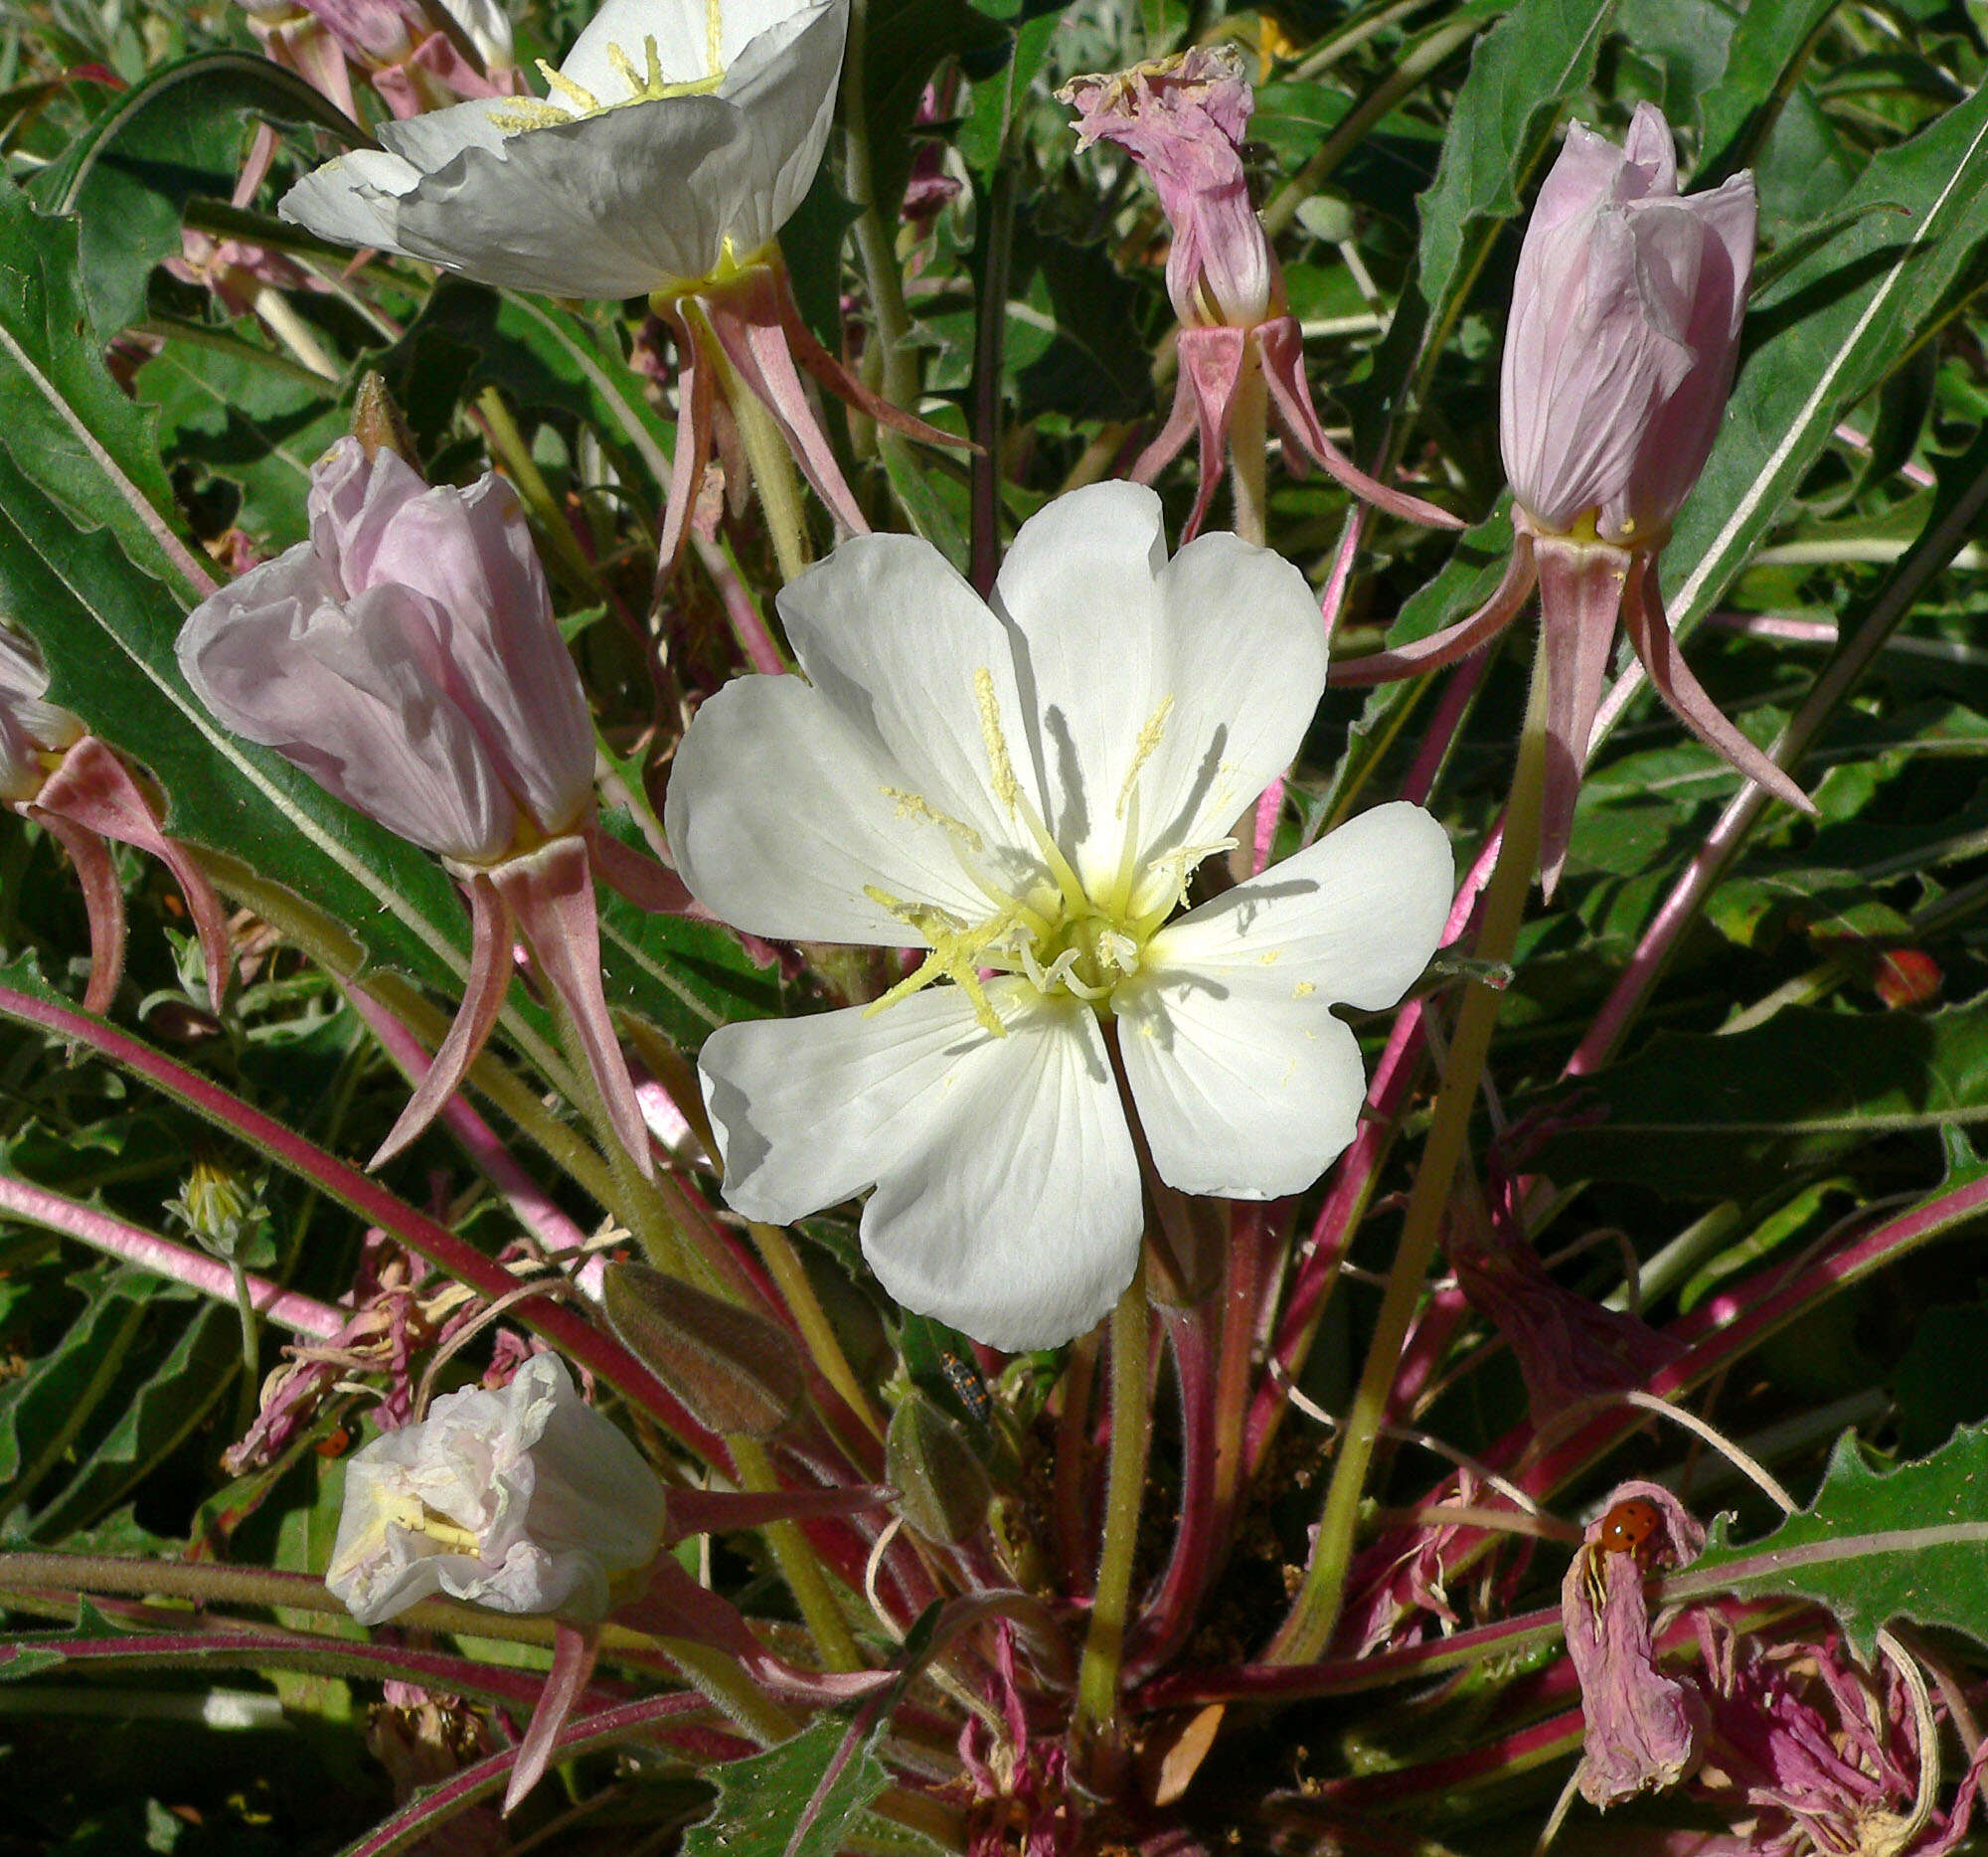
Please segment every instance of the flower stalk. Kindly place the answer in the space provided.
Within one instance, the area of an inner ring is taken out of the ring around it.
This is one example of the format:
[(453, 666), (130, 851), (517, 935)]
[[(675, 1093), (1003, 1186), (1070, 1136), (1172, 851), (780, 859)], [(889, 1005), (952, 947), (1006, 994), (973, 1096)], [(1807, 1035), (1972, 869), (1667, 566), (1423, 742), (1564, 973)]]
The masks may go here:
[[(1339, 1619), (1365, 1478), (1388, 1412), (1403, 1349), (1434, 1253), (1502, 1001), (1502, 993), (1482, 980), (1468, 979), (1441, 1075), (1433, 1117), (1405, 1217), (1404, 1228), (1358, 1387), (1348, 1412), (1314, 1549), (1297, 1601), (1265, 1656), (1274, 1663), (1312, 1663), (1326, 1650)], [(1502, 962), (1511, 956), (1536, 867), (1549, 746), (1550, 672), (1548, 654), (1536, 655), (1528, 708), (1507, 805), (1499, 860), (1484, 891), (1482, 924), (1475, 950), (1479, 960)]]
[(1113, 1312), (1110, 1327), (1111, 1427), (1103, 1531), (1089, 1622), (1078, 1672), (1077, 1702), (1071, 1730), (1072, 1747), (1088, 1756), (1093, 1782), (1105, 1782), (1124, 1751), (1115, 1745), (1119, 1706), (1119, 1682), (1150, 1436), (1149, 1364), (1150, 1317), (1143, 1261)]

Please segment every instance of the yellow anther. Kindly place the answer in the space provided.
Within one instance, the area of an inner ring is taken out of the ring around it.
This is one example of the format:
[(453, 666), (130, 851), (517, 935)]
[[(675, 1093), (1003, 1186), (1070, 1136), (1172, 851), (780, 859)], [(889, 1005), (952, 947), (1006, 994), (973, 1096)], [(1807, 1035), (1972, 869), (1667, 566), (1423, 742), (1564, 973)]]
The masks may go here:
[(1139, 773), (1162, 740), (1166, 724), (1175, 700), (1173, 694), (1167, 694), (1142, 729), (1136, 743), (1134, 757), (1123, 781), (1114, 813), (1114, 818), (1123, 819)]
[[(627, 84), (632, 96), (641, 97), (648, 93), (652, 86), (659, 87), (661, 75), (658, 71), (653, 81), (638, 70), (623, 49), (617, 44), (610, 44), (607, 48), (608, 64)], [(649, 44), (653, 56), (655, 42), (651, 37)]]
[(722, 57), (723, 42), (721, 8), (721, 0), (706, 0), (707, 60), (710, 75), (717, 78), (723, 71)]
[(588, 90), (554, 68), (545, 59), (539, 59), (536, 65), (551, 89), (568, 102), (570, 107), (587, 113), (596, 113), (603, 107), (597, 98)]
[(896, 803), (896, 817), (903, 819), (908, 817), (938, 826), (953, 836), (969, 851), (979, 854), (983, 849), (983, 842), (979, 833), (968, 824), (936, 808), (922, 795), (913, 791), (887, 786), (880, 789)]
[(519, 97), (492, 107), (487, 116), (494, 126), (508, 134), (567, 124), (575, 119), (571, 113), (554, 103), (539, 98)]
[(1019, 795), (1019, 785), (1012, 766), (1001, 721), (998, 699), (990, 669), (983, 667), (975, 671), (974, 684), (979, 722), (989, 760), (991, 782), (996, 796), (1006, 811), (1014, 813)]

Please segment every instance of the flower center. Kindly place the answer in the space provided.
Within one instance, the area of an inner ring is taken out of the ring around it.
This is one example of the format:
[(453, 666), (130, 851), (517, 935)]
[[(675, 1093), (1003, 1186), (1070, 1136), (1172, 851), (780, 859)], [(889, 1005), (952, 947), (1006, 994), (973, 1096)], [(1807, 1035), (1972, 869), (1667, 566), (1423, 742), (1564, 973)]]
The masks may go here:
[(1000, 973), (1022, 976), (1039, 997), (1062, 995), (1083, 1001), (1107, 1019), (1114, 988), (1140, 969), (1147, 942), (1180, 904), (1195, 866), (1236, 841), (1140, 847), (1138, 776), (1163, 738), (1174, 698), (1165, 697), (1140, 733), (1113, 817), (1123, 826), (1120, 858), (1107, 879), (1086, 885), (1014, 775), (991, 673), (984, 668), (975, 674), (975, 694), (994, 797), (1034, 842), (1038, 864), (1010, 857), (1006, 870), (989, 855), (979, 831), (934, 807), (923, 795), (895, 788), (883, 789), (897, 804), (899, 817), (945, 830), (961, 870), (988, 901), (988, 913), (974, 919), (939, 906), (900, 899), (872, 885), (864, 893), (924, 939), (929, 951), (918, 967), (866, 1010), (871, 1015), (944, 977), (966, 991), (981, 1025), (996, 1037), (1006, 1031), (985, 990), (985, 978)]
[(610, 43), (605, 51), (608, 63), (629, 88), (626, 96), (604, 100), (542, 59), (536, 63), (552, 93), (551, 97), (513, 99), (489, 110), (490, 120), (507, 134), (586, 119), (629, 104), (716, 91), (723, 80), (721, 0), (705, 0), (707, 76), (673, 81), (663, 74), (657, 40), (652, 34), (643, 39), (643, 62), (639, 67), (622, 46)]

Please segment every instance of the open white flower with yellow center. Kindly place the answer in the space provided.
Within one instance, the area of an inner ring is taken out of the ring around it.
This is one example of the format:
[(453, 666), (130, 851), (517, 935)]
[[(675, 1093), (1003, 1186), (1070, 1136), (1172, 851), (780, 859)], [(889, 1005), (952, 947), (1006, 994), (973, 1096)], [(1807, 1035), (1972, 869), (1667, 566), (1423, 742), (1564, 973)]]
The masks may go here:
[(847, 26), (847, 0), (607, 0), (557, 72), (543, 66), (550, 96), (481, 98), (378, 127), (383, 149), (349, 153), (305, 177), (283, 198), (280, 213), (328, 240), (421, 257), (491, 284), (564, 296), (612, 298), (679, 291), (758, 257), (808, 191), (829, 130)]
[(1295, 568), (1230, 534), (1205, 535), (1168, 561), (1158, 496), (1142, 487), (1112, 482), (1061, 497), (1022, 527), (987, 603), (927, 545), (909, 536), (858, 537), (782, 591), (778, 607), (805, 677), (746, 676), (703, 705), (675, 760), (665, 822), (683, 879), (721, 919), (766, 937), (925, 948), (924, 958), (880, 1002), (816, 1017), (726, 1026), (705, 1042), (700, 1063), (733, 1207), (779, 1224), (876, 1187), (861, 1218), (864, 1254), (898, 1300), (1004, 1349), (1058, 1344), (1106, 1313), (1134, 1272), (1143, 1222), (1138, 1163), (1111, 1058), (1112, 1039), (1158, 1175), (1181, 1191), (1256, 1199), (1301, 1190), (1352, 1138), (1365, 1088), (1361, 1055), (1334, 1004), (1377, 1010), (1398, 1000), (1435, 948), (1451, 899), (1454, 866), (1443, 830), (1418, 807), (1384, 805), (1265, 873), (1177, 918), (1192, 872), (1295, 754), (1324, 687), (1327, 646), (1316, 601)]

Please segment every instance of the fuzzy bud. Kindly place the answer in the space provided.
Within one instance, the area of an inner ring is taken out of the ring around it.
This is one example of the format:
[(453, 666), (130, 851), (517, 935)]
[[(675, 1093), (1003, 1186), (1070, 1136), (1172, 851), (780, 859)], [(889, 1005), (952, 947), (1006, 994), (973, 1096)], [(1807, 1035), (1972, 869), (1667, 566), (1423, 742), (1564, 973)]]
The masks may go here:
[(900, 1492), (899, 1507), (907, 1526), (928, 1541), (951, 1546), (977, 1531), (986, 1517), (994, 1494), (991, 1479), (961, 1428), (924, 1395), (913, 1389), (899, 1406), (891, 1419), (886, 1437), (887, 1477)]
[(722, 1435), (763, 1439), (774, 1435), (802, 1406), (807, 1388), (800, 1352), (789, 1332), (763, 1317), (640, 1263), (610, 1265), (603, 1277), (604, 1304), (611, 1328), (703, 1425)]

